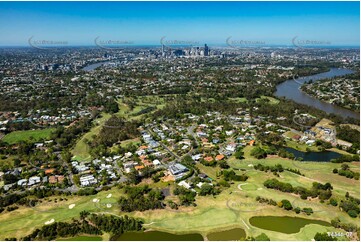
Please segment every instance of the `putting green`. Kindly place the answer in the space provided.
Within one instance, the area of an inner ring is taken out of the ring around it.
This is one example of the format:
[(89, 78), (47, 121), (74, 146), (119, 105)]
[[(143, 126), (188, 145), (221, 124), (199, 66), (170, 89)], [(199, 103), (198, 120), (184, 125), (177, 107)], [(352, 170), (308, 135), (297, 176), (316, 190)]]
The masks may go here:
[(241, 184), (240, 188), (243, 190), (248, 191), (256, 191), (258, 188), (258, 186), (252, 183), (248, 183), (246, 184)]

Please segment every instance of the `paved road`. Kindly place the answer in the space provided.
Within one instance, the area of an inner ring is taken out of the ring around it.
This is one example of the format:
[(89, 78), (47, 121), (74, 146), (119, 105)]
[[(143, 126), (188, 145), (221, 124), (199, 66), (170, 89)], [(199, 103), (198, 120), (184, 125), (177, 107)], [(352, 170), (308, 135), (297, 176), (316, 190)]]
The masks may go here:
[(200, 145), (195, 133), (194, 132), (194, 128), (195, 130), (196, 126), (194, 123), (193, 125), (187, 128), (188, 135), (189, 133), (194, 139), (197, 144), (198, 148)]
[(276, 125), (277, 125), (285, 129), (289, 129), (291, 132), (296, 133), (296, 134), (302, 136), (300, 137), (304, 136), (304, 133), (302, 132), (289, 127), (277, 124), (273, 124)]
[[(158, 142), (164, 149), (168, 151), (168, 153), (169, 153), (173, 156), (179, 161), (180, 161), (180, 157), (169, 149), (167, 146), (160, 142)], [(154, 136), (154, 133), (149, 129), (147, 129), (148, 132)]]

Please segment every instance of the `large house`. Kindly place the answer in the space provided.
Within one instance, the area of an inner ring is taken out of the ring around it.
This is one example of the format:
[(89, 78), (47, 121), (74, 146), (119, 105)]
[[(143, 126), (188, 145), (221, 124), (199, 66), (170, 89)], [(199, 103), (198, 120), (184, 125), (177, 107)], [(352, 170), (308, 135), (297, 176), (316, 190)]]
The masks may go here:
[(178, 179), (184, 176), (184, 175), (188, 170), (189, 169), (181, 164), (177, 163), (175, 164), (173, 164), (169, 166), (169, 170), (171, 174), (176, 178), (174, 179)]

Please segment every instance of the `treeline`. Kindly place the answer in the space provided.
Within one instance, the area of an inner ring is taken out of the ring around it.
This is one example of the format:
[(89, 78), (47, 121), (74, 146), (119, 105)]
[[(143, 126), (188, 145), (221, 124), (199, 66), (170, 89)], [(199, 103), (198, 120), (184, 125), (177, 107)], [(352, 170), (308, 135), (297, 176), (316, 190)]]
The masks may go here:
[(349, 167), (347, 164), (342, 164), (341, 167), (341, 169), (336, 169), (338, 168), (333, 169), (333, 173), (337, 174), (341, 176), (344, 176), (351, 179), (359, 180), (360, 176), (360, 173), (358, 172), (353, 172)]
[(155, 119), (162, 117), (166, 117), (172, 119), (181, 119), (186, 117), (184, 113), (191, 113), (195, 115), (201, 115), (199, 116), (205, 115), (207, 111), (221, 111), (226, 114), (235, 114), (238, 108), (247, 108), (249, 104), (245, 103), (240, 103), (232, 101), (227, 101), (227, 99), (219, 100), (212, 102), (202, 102), (201, 96), (192, 96), (178, 95), (173, 101), (169, 101), (164, 108), (158, 110), (153, 113), (152, 116)]
[(215, 188), (212, 184), (206, 183), (204, 183), (201, 187), (199, 193), (200, 196), (214, 195), (213, 196), (217, 195), (222, 191), (218, 188)]
[(136, 211), (141, 211), (157, 209), (163, 209), (164, 207), (163, 203), (164, 197), (161, 191), (155, 189), (151, 189), (147, 185), (143, 186), (136, 186), (138, 187), (126, 186), (124, 187), (124, 191), (127, 197), (120, 197), (118, 203), (120, 207), (121, 211), (129, 212)]
[(292, 210), (297, 214), (301, 213), (302, 212), (308, 215), (310, 215), (313, 213), (313, 209), (311, 208), (304, 208), (302, 209), (298, 207), (293, 207), (293, 206), (289, 200), (285, 199), (281, 200), (282, 201), (277, 202), (272, 199), (262, 198), (264, 197), (257, 196), (256, 199), (259, 203), (264, 203), (273, 206), (277, 206), (284, 209), (288, 211)]
[(138, 231), (142, 230), (143, 221), (139, 219), (133, 218), (126, 215), (125, 215), (121, 217), (110, 215), (103, 215), (91, 214), (88, 219), (89, 221), (102, 231), (109, 232), (107, 233), (111, 233), (114, 235), (118, 235), (128, 231)]
[(342, 229), (348, 232), (355, 232), (359, 231), (359, 228), (355, 225), (351, 223), (345, 223), (341, 222), (339, 218), (338, 218), (331, 220), (331, 224), (333, 227)]
[(318, 231), (314, 237), (314, 241), (337, 241), (337, 238), (334, 237), (325, 232), (326, 233), (320, 233)]
[(71, 147), (76, 141), (78, 136), (90, 130), (91, 126), (91, 122), (92, 120), (88, 118), (83, 118), (66, 128), (62, 126), (59, 127), (51, 134), (50, 139), (54, 140), (56, 143), (62, 147)]
[(333, 188), (330, 183), (323, 184), (316, 182), (313, 183), (312, 189), (307, 189), (303, 187), (294, 187), (289, 183), (285, 183), (281, 182), (276, 179), (269, 179), (264, 182), (265, 187), (277, 190), (288, 193), (292, 193), (300, 195), (301, 199), (306, 199), (309, 197), (315, 198), (317, 197), (321, 200), (328, 200), (332, 195), (332, 191), (331, 191)]
[[(269, 103), (262, 103), (262, 105), (255, 103), (258, 109), (254, 110), (254, 114), (271, 117), (275, 123), (283, 125), (299, 130), (301, 127), (293, 121), (294, 114), (294, 110), (298, 110), (298, 113), (308, 113), (313, 116), (319, 118), (326, 118), (331, 120), (337, 124), (347, 123), (354, 124), (359, 124), (359, 120), (354, 119), (349, 117), (343, 118), (334, 114), (329, 114), (314, 107), (308, 106), (302, 104), (296, 103), (294, 101), (282, 98), (280, 98), (280, 102), (276, 105)], [(277, 120), (277, 117), (287, 117), (283, 120)]]
[[(279, 99), (279, 103), (276, 105), (266, 102), (256, 102), (253, 98), (249, 98), (247, 102), (240, 102), (229, 100), (229, 97), (217, 98), (217, 95), (212, 102), (202, 100), (201, 96), (194, 95), (190, 96), (183, 95), (179, 95), (173, 100), (168, 102), (165, 107), (154, 112), (151, 116), (152, 118), (156, 119), (160, 117), (165, 117), (175, 119), (180, 119), (185, 118), (185, 113), (191, 113), (197, 115), (204, 115), (208, 111), (218, 111), (226, 114), (237, 114), (237, 109), (249, 109), (252, 117), (257, 115), (269, 117), (272, 122), (289, 127), (297, 129), (301, 128), (293, 121), (294, 113), (296, 109), (301, 113), (308, 113), (319, 118), (327, 118), (338, 124), (344, 123), (359, 124), (359, 121), (348, 117), (344, 119), (342, 117), (332, 114), (328, 114), (316, 108), (296, 103), (294, 101), (281, 98)], [(278, 120), (279, 116), (287, 118), (283, 120)], [(257, 107), (257, 109), (249, 108), (251, 107)]]
[(181, 203), (181, 205), (188, 206), (189, 206), (191, 205), (196, 206), (195, 202), (195, 198), (197, 194), (196, 192), (189, 189), (183, 188), (185, 187), (177, 186), (174, 190), (173, 194), (178, 196)]
[(148, 106), (150, 107), (147, 107), (134, 114), (134, 116), (138, 116), (144, 114), (149, 113), (157, 109), (157, 108), (153, 106)]
[(60, 237), (72, 237), (80, 233), (99, 235), (103, 233), (96, 227), (90, 224), (86, 220), (81, 221), (77, 220), (71, 223), (63, 222), (56, 222), (52, 224), (43, 226), (43, 227), (34, 231), (29, 235), (22, 238), (21, 240), (25, 241), (42, 240), (54, 240)]
[(265, 166), (261, 164), (258, 164), (254, 166), (254, 169), (266, 172), (270, 171), (277, 175), (277, 172), (284, 172), (282, 171), (286, 170), (293, 173), (304, 176), (298, 169), (284, 168), (283, 167), (281, 164), (277, 164), (273, 166)]
[(135, 121), (127, 121), (121, 118), (114, 115), (106, 121), (101, 130), (99, 134), (90, 144), (92, 148), (96, 148), (98, 146), (102, 146), (109, 147), (116, 143), (127, 139), (131, 139), (136, 137), (140, 134), (137, 129), (139, 125), (139, 123)]
[(117, 113), (119, 110), (119, 105), (115, 99), (113, 98), (109, 99), (107, 99), (103, 101), (104, 111), (104, 112), (112, 114)]
[(346, 126), (339, 126), (336, 128), (337, 134), (337, 138), (347, 141), (351, 143), (352, 143), (352, 147), (348, 148), (348, 151), (352, 153), (356, 153), (360, 146), (360, 131), (357, 130), (345, 125)]
[(236, 174), (234, 170), (222, 170), (221, 173), (223, 176), (225, 181), (246, 181), (248, 178), (248, 176), (244, 174), (238, 175)]
[(113, 235), (118, 235), (128, 231), (137, 231), (142, 230), (142, 226), (143, 222), (141, 220), (130, 217), (126, 215), (121, 217), (110, 215), (103, 215), (91, 214), (85, 210), (80, 213), (80, 219), (73, 219), (72, 222), (56, 222), (49, 225), (45, 225), (39, 229), (35, 229), (32, 233), (20, 239), (25, 241), (42, 240), (54, 240), (58, 238), (73, 237), (79, 234), (84, 234), (101, 235), (104, 231), (112, 234)]
[(348, 192), (347, 192), (345, 196), (345, 200), (341, 200), (339, 204), (340, 209), (345, 212), (351, 217), (354, 218), (358, 217), (360, 213), (360, 199), (350, 196)]
[(263, 159), (267, 157), (267, 155), (277, 155), (283, 158), (287, 158), (292, 160), (295, 159), (295, 155), (292, 153), (287, 151), (283, 148), (279, 148), (272, 145), (270, 145), (265, 148), (257, 147), (255, 147), (252, 149), (250, 154), (257, 159)]
[[(76, 194), (76, 195), (81, 196), (85, 196), (94, 195), (98, 193), (96, 189), (92, 187), (88, 187), (88, 188), (79, 189), (78, 193), (77, 191)], [(104, 186), (103, 188), (105, 188)]]
[(284, 169), (281, 164), (277, 164), (274, 166), (265, 166), (261, 164), (258, 164), (254, 166), (254, 169), (266, 172), (270, 171), (273, 172), (283, 172), (284, 170)]
[(342, 155), (341, 157), (334, 159), (331, 160), (332, 163), (336, 163), (351, 162), (355, 162), (353, 161), (359, 162), (360, 158), (359, 155)]
[[(10, 206), (15, 204), (19, 205), (30, 206), (35, 206), (39, 201), (39, 199), (52, 196), (55, 195), (68, 195), (72, 194), (69, 192), (64, 192), (57, 190), (46, 188), (36, 188), (31, 190), (26, 190), (25, 192), (21, 193), (12, 193), (8, 195), (2, 196), (0, 196), (0, 212), (5, 210), (4, 209), (5, 207)], [(30, 198), (27, 197), (32, 197)]]

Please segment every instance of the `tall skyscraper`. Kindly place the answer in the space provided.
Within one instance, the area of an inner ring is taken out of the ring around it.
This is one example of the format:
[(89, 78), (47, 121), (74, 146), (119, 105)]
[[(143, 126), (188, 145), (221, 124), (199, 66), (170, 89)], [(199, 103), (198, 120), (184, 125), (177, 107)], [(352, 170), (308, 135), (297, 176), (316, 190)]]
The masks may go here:
[(204, 49), (204, 56), (208, 56), (209, 54), (209, 46), (208, 48), (207, 44), (205, 44)]
[(164, 57), (165, 56), (164, 49), (164, 45), (162, 43), (162, 56)]

